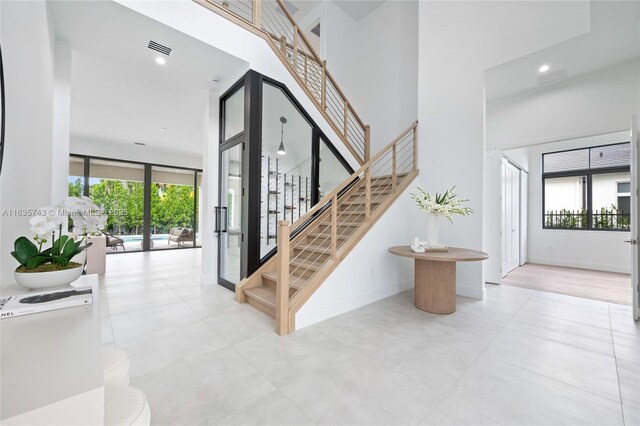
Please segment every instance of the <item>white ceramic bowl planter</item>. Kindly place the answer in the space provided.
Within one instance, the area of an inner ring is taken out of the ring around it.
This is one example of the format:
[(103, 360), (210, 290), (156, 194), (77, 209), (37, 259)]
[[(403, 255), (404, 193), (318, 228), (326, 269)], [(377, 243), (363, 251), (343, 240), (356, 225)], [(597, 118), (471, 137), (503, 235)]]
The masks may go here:
[(15, 279), (18, 284), (24, 287), (32, 290), (49, 288), (68, 285), (78, 279), (82, 275), (83, 265), (73, 268), (58, 271), (40, 272), (14, 272)]

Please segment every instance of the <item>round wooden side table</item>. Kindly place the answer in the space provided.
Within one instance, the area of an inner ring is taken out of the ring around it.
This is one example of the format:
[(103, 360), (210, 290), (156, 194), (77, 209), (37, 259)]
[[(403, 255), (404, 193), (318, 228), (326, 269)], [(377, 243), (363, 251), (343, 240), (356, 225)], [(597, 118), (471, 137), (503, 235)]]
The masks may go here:
[(483, 252), (464, 248), (449, 247), (447, 251), (439, 251), (420, 253), (413, 252), (409, 246), (395, 246), (388, 249), (391, 254), (415, 259), (415, 306), (419, 309), (432, 313), (441, 314), (447, 314), (454, 313), (456, 309), (456, 262), (462, 262), (482, 261), (489, 258), (488, 254)]

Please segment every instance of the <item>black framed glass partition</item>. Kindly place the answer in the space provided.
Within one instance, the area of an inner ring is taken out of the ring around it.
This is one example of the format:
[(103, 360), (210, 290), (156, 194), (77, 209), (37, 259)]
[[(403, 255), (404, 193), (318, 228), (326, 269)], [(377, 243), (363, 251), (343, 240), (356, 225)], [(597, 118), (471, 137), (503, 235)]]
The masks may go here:
[(200, 170), (71, 154), (69, 165), (69, 195), (77, 196), (84, 195), (91, 197), (96, 204), (104, 206), (109, 217), (104, 233), (107, 237), (107, 253), (145, 251), (161, 249), (191, 248), (200, 246), (198, 223), (199, 186), (202, 172)]
[(219, 201), (215, 209), (218, 240), (218, 282), (231, 290), (242, 279), (256, 270), (276, 252), (278, 221), (286, 220), (292, 223), (304, 215), (323, 195), (332, 190), (354, 171), (351, 167), (284, 85), (254, 71), (250, 71), (220, 98), (220, 151)]
[(320, 138), (318, 156), (318, 201), (332, 191), (352, 174), (345, 168), (339, 155), (332, 145), (322, 138)]
[(287, 220), (292, 223), (305, 214), (312, 206), (311, 196), (314, 191), (314, 182), (312, 174), (313, 126), (289, 99), (283, 89), (270, 83), (262, 84), (261, 171), (260, 257), (264, 259), (277, 245), (278, 221)]

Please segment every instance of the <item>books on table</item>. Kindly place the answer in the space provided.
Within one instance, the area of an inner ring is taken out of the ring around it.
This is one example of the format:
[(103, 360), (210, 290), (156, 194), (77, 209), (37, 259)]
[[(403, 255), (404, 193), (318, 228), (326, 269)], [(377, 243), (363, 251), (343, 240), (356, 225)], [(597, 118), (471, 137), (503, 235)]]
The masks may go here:
[(25, 315), (91, 304), (93, 303), (92, 287), (82, 287), (64, 286), (53, 290), (35, 291), (17, 295), (9, 296), (0, 296), (0, 319), (10, 318)]

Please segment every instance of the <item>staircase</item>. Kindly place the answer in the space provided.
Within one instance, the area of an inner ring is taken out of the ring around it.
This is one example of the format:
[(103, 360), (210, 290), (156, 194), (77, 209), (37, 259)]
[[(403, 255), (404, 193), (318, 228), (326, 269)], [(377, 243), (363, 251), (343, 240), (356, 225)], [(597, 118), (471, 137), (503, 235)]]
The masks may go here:
[(358, 243), (367, 232), (418, 174), (416, 166), (416, 139), (417, 123), (414, 123), (348, 178), (292, 225), (285, 221), (279, 222), (278, 235), (278, 252), (251, 276), (241, 281), (236, 287), (236, 300), (241, 303), (246, 302), (276, 319), (276, 329), (279, 335), (287, 334), (295, 330), (295, 315), (329, 275)]
[(418, 174), (416, 163), (416, 141), (417, 121), (373, 157), (370, 156), (370, 127), (362, 121), (328, 70), (327, 65), (310, 44), (281, 0), (193, 0), (199, 4), (239, 25), (264, 39), (286, 67), (354, 157), (362, 166), (292, 225), (285, 221), (279, 222), (277, 237), (277, 254), (236, 286), (236, 300), (241, 303), (248, 303), (276, 319), (276, 332), (281, 335), (295, 331), (295, 315), (325, 280)]
[(363, 165), (370, 157), (370, 129), (358, 115), (328, 70), (326, 61), (322, 60), (305, 36), (281, 0), (193, 0), (197, 3), (241, 26), (264, 39), (280, 59), (357, 161)]

